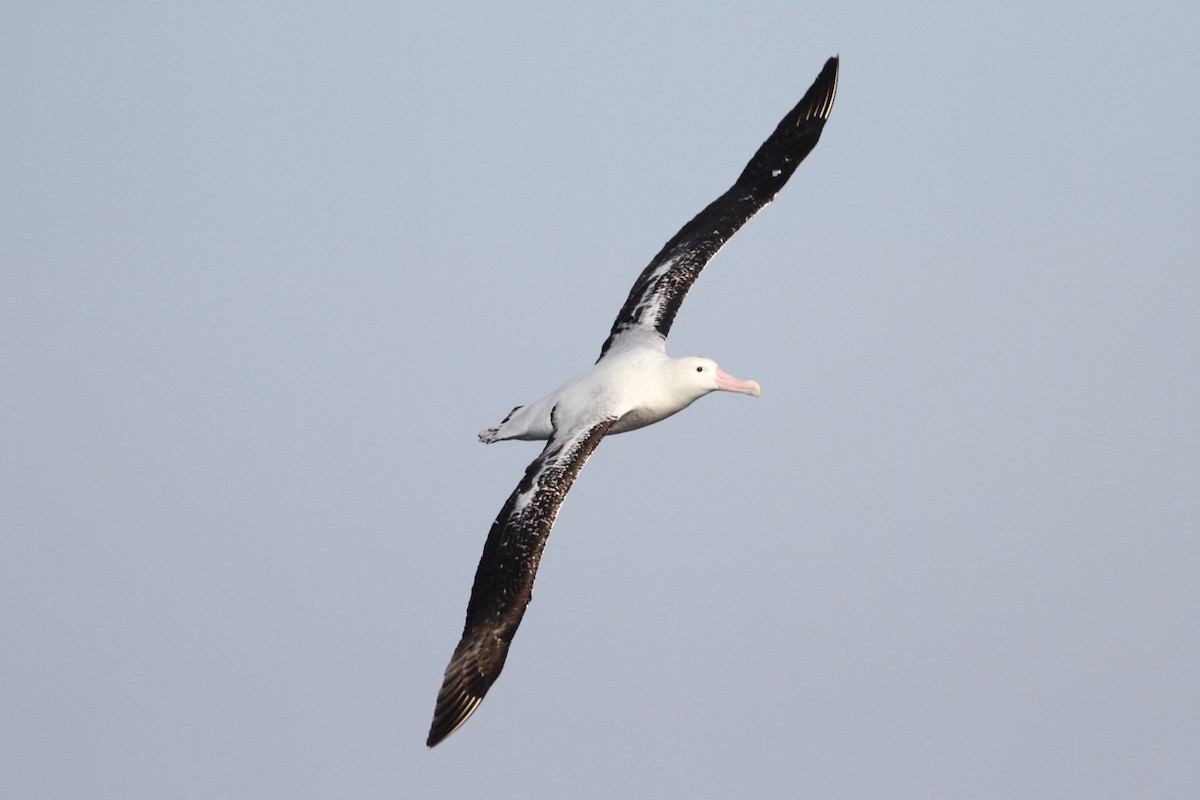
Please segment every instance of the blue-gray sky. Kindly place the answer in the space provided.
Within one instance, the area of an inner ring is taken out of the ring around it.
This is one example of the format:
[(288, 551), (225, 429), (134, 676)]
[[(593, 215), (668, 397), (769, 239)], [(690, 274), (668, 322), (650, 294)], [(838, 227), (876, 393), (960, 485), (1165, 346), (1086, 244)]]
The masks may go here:
[[(571, 7), (416, 3), (8, 4), (0, 14), (0, 666), (0, 795), (43, 798), (606, 797), (1184, 798), (1200, 791), (1200, 80), (1196, 3), (922, 4), (897, 12), (870, 3)], [(432, 752), (423, 742), (488, 526), (538, 445), (478, 445), (475, 433), (590, 364), (635, 275), (680, 225), (721, 192), (833, 53), (842, 55), (840, 93), (820, 144), (783, 192), (718, 255), (682, 308), (669, 344), (672, 354), (702, 354), (763, 385), (762, 398), (714, 396), (656, 427), (603, 442), (564, 506), (505, 672), (471, 722)]]

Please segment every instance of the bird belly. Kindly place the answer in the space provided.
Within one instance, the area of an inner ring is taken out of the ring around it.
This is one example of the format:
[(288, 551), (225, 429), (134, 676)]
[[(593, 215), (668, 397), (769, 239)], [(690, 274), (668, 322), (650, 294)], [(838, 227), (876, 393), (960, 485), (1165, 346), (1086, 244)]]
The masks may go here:
[(649, 426), (672, 415), (681, 409), (672, 410), (665, 413), (646, 407), (638, 407), (621, 416), (609, 431), (609, 435), (626, 432)]

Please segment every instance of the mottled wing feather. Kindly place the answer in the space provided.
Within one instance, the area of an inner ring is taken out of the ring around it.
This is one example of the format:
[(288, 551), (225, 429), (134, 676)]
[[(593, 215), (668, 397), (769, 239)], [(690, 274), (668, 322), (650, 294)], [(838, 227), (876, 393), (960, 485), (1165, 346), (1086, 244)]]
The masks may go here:
[(477, 571), (468, 607), (463, 635), (450, 660), (437, 701), (427, 744), (430, 748), (451, 734), (469, 718), (502, 670), (511, 641), (530, 600), (540, 557), (556, 516), (567, 493), (583, 465), (616, 419), (607, 417), (552, 436), (540, 456), (528, 466), (524, 476), (492, 524)]
[(600, 359), (611, 349), (626, 341), (643, 343), (654, 337), (662, 346), (685, 295), (704, 267), (729, 238), (781, 190), (801, 162), (816, 145), (835, 99), (838, 75), (838, 57), (828, 59), (821, 72), (802, 99), (783, 119), (772, 134), (760, 147), (732, 187), (685, 225), (662, 249), (638, 277), (601, 350)]

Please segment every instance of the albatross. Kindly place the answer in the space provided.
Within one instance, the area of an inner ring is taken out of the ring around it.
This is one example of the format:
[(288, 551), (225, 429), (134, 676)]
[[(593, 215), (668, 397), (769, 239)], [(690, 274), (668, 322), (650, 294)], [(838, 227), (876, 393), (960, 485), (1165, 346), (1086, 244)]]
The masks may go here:
[(530, 600), (540, 557), (564, 498), (590, 455), (606, 435), (634, 430), (666, 419), (714, 390), (759, 396), (758, 382), (733, 378), (708, 357), (667, 357), (665, 341), (682, 300), (704, 267), (737, 230), (775, 197), (817, 142), (834, 103), (838, 77), (838, 57), (829, 58), (809, 90), (756, 152), (731, 188), (701, 211), (670, 240), (638, 276), (593, 366), (538, 401), (515, 408), (496, 426), (478, 434), (483, 443), (511, 440), (546, 440), (542, 453), (533, 461), (491, 525), (469, 599), (463, 633), (446, 669), (426, 745), (432, 748), (456, 730), (471, 716), (500, 674), (512, 640)]

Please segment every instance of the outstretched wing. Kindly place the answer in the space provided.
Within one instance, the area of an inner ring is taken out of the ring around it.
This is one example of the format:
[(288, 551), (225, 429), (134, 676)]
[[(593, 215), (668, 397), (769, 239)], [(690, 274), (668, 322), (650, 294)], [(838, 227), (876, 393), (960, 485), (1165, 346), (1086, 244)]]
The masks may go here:
[(704, 267), (726, 241), (781, 190), (801, 162), (816, 145), (835, 99), (838, 75), (838, 57), (829, 59), (803, 98), (783, 119), (772, 134), (760, 147), (733, 186), (686, 224), (662, 249), (638, 277), (602, 348), (600, 357), (625, 343), (644, 343), (655, 339), (662, 346), (684, 297)]
[(463, 724), (470, 717), (501, 672), (511, 642), (529, 602), (539, 560), (554, 521), (567, 492), (594, 449), (615, 421), (615, 417), (594, 419), (561, 433), (556, 429), (540, 456), (528, 466), (524, 476), (492, 524), (478, 568), (468, 606), (463, 635), (451, 658), (438, 697), (427, 745), (433, 747)]

